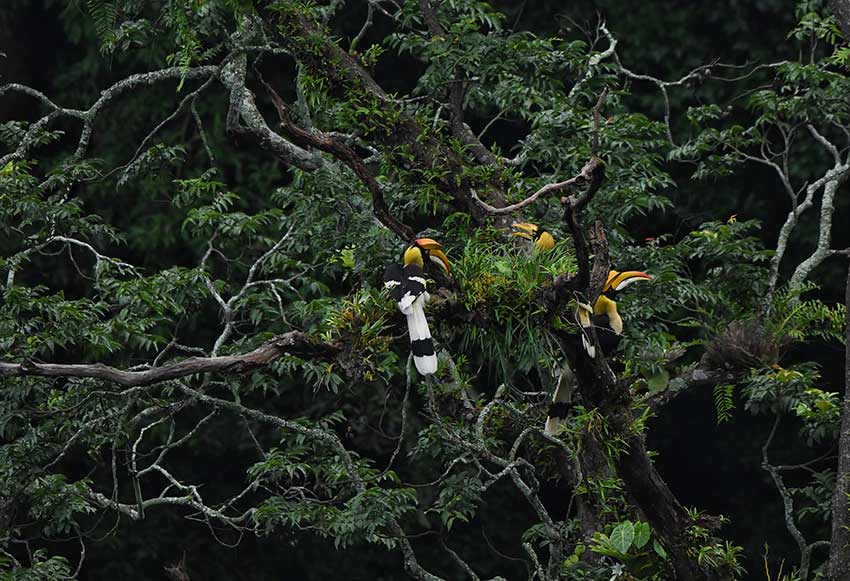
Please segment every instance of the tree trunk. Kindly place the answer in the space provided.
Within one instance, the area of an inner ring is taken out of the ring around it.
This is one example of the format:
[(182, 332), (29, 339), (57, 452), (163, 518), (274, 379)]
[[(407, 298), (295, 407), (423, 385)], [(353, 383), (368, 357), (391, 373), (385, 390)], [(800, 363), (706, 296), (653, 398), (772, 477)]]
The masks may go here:
[[(836, 484), (832, 501), (832, 529), (829, 568), (829, 578), (833, 581), (850, 581), (850, 269), (849, 267), (845, 292), (846, 296), (845, 301), (847, 308), (845, 336), (845, 390), (841, 426), (839, 437), (839, 449)], [(831, 4), (843, 4), (848, 11), (848, 24), (850, 24), (850, 0), (833, 0)]]
[(683, 506), (677, 500), (651, 462), (641, 435), (634, 435), (631, 428), (633, 417), (630, 411), (631, 397), (617, 382), (615, 377), (602, 358), (589, 358), (571, 343), (565, 342), (564, 346), (578, 381), (578, 388), (587, 405), (598, 407), (609, 421), (612, 432), (624, 438), (628, 448), (620, 455), (616, 466), (617, 474), (623, 481), (627, 492), (636, 501), (639, 508), (646, 516), (654, 532), (659, 536), (668, 552), (676, 579), (691, 581), (715, 581), (723, 577), (717, 570), (700, 567), (695, 556), (690, 553), (687, 530), (694, 523)]
[(845, 41), (850, 42), (850, 0), (829, 0), (829, 5), (843, 33)]
[(722, 578), (715, 569), (701, 568), (694, 557), (689, 554), (689, 544), (685, 533), (693, 523), (684, 507), (680, 504), (656, 470), (649, 458), (642, 436), (632, 436), (628, 441), (628, 449), (620, 457), (617, 467), (619, 475), (647, 518), (653, 530), (658, 533), (667, 548), (677, 580), (714, 580)]

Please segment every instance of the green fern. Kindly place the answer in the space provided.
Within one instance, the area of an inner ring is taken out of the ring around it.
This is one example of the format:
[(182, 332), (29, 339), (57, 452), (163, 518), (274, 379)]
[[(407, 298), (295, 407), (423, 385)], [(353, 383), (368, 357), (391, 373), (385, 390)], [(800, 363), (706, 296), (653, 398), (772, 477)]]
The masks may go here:
[(724, 384), (715, 386), (713, 392), (716, 416), (716, 422), (718, 425), (729, 420), (733, 417), (733, 413), (735, 406), (733, 397), (735, 384)]
[(802, 295), (817, 289), (817, 285), (809, 282), (796, 289), (784, 289), (776, 293), (771, 304), (770, 315), (765, 322), (765, 327), (773, 336), (782, 341), (803, 341), (813, 338), (824, 340), (843, 340), (845, 317), (845, 305), (838, 304), (831, 306), (817, 299), (803, 300)]
[(118, 19), (119, 10), (115, 0), (87, 0), (87, 7), (93, 19), (98, 36), (101, 41), (105, 41), (114, 30)]

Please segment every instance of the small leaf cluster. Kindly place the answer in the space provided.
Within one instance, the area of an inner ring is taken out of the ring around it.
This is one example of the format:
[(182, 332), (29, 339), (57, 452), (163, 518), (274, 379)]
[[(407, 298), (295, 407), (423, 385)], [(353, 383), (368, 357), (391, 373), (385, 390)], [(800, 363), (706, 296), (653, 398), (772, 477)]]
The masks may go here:
[(613, 558), (623, 563), (630, 574), (642, 579), (663, 579), (662, 575), (666, 570), (663, 561), (667, 558), (667, 554), (661, 543), (653, 537), (650, 551), (651, 528), (648, 523), (641, 521), (633, 521), (627, 520), (607, 525), (605, 532), (599, 531), (593, 535), (590, 549), (595, 553)]

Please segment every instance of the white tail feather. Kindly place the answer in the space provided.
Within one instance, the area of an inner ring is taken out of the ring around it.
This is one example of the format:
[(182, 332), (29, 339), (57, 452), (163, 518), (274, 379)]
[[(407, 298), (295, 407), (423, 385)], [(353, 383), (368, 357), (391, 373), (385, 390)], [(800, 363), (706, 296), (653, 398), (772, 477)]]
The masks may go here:
[(418, 372), (422, 375), (430, 375), (436, 373), (438, 364), (436, 354), (428, 356), (420, 357), (414, 357), (414, 362)]
[[(552, 401), (554, 403), (568, 403), (572, 401), (572, 396), (575, 385), (575, 376), (571, 369), (566, 361), (564, 361), (560, 371), (556, 388)], [(547, 435), (556, 435), (562, 422), (563, 418), (559, 417), (548, 416), (546, 421), (544, 431)]]
[[(424, 312), (424, 303), (426, 299), (424, 295), (417, 298), (411, 306), (411, 312), (407, 316), (407, 320), (410, 340), (411, 342), (424, 339), (430, 339), (431, 335)], [(429, 375), (435, 373), (437, 369), (437, 359), (436, 354), (422, 356), (414, 356), (414, 362), (418, 372), (422, 375)]]

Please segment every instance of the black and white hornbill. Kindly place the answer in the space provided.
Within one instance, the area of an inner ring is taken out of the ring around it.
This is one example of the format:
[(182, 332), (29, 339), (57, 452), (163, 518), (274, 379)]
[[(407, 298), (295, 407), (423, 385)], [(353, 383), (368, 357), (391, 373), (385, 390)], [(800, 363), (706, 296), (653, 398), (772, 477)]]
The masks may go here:
[(551, 233), (533, 223), (521, 222), (514, 222), (512, 226), (515, 230), (512, 235), (520, 237), (533, 242), (534, 248), (538, 251), (542, 251), (551, 250), (555, 245), (555, 240)]
[[(587, 331), (591, 326), (595, 329), (599, 345), (603, 352), (603, 356), (614, 351), (620, 342), (623, 330), (623, 321), (618, 311), (615, 299), (619, 292), (634, 282), (653, 279), (650, 275), (640, 271), (621, 271), (611, 270), (602, 291), (591, 309), (587, 304), (579, 303), (576, 315), (577, 320), (581, 327), (581, 340), (584, 351), (592, 358), (596, 356), (596, 349)], [(574, 385), (574, 375), (567, 365), (563, 367), (548, 413), (544, 431), (548, 434), (555, 434), (562, 420), (568, 411)]]
[(427, 283), (424, 269), (426, 261), (436, 263), (448, 274), (450, 270), (448, 258), (442, 251), (439, 243), (429, 238), (421, 238), (416, 240), (403, 252), (403, 266), (395, 263), (387, 267), (384, 277), (385, 286), (401, 312), (406, 316), (412, 352), (416, 368), (421, 375), (429, 375), (437, 371), (437, 359), (431, 335), (425, 315), (424, 308), (430, 297), (426, 289)]

